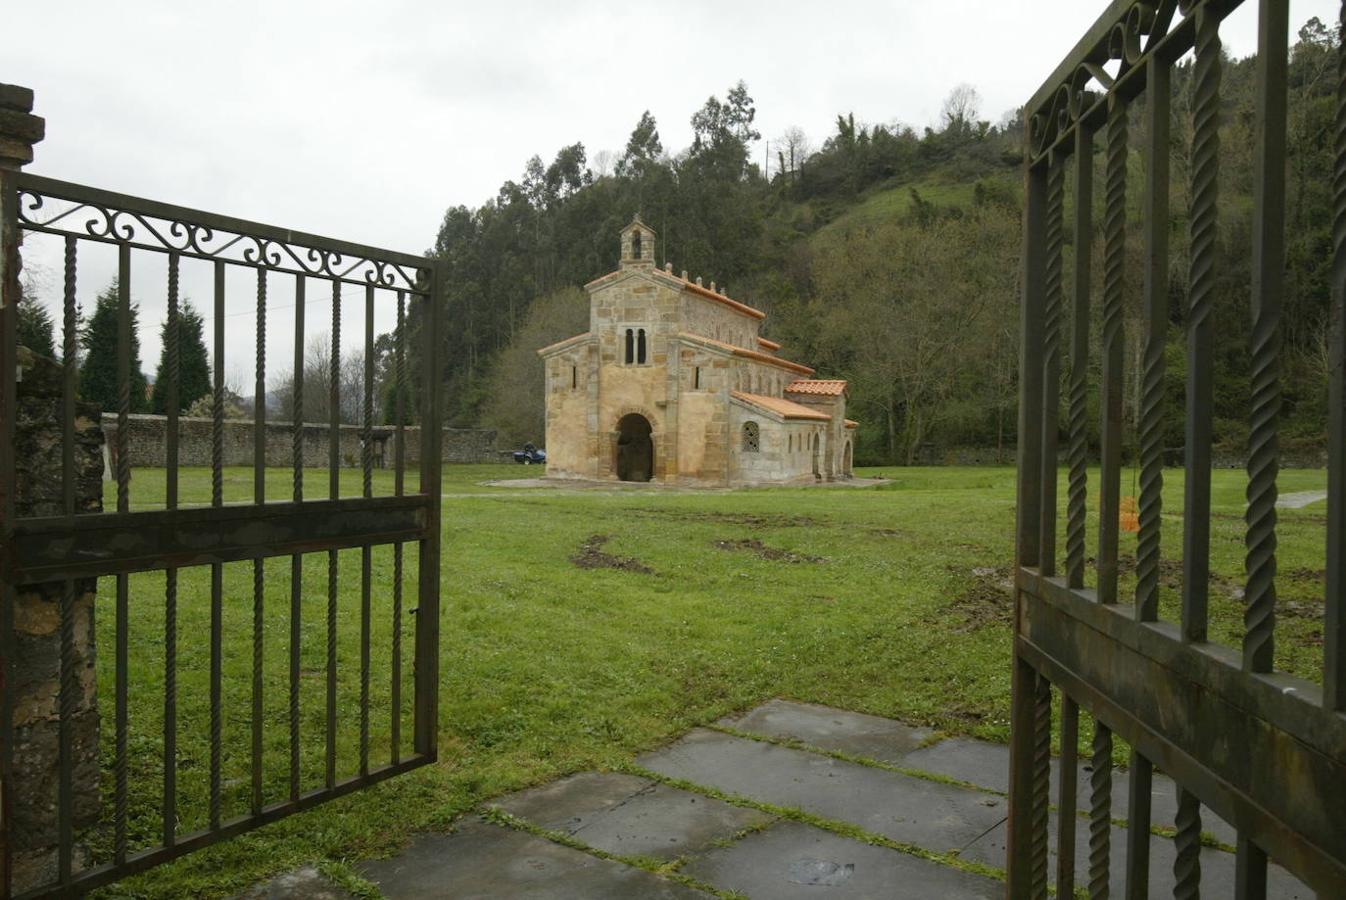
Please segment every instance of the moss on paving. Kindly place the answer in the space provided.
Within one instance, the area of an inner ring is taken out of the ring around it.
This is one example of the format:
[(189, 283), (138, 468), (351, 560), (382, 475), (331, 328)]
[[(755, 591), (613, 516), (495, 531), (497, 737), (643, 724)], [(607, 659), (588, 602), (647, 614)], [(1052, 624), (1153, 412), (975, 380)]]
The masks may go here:
[[(1014, 472), (1008, 467), (860, 470), (892, 481), (866, 489), (777, 488), (735, 492), (567, 491), (484, 486), (481, 482), (537, 474), (516, 466), (448, 466), (444, 481), (439, 762), (189, 856), (105, 891), (106, 896), (222, 896), (301, 864), (334, 865), (397, 852), (418, 829), (441, 829), (488, 798), (587, 769), (617, 769), (690, 729), (778, 695), (894, 718), (942, 731), (1004, 742), (1009, 730), (1010, 630), (992, 618), (972, 627), (956, 600), (977, 583), (976, 568), (1005, 566), (1012, 559)], [(131, 577), (131, 839), (133, 851), (158, 839), (162, 764), (163, 574)], [(178, 770), (180, 834), (203, 826), (208, 772), (209, 572), (198, 568), (179, 573)], [(252, 644), (252, 569), (248, 562), (225, 566), (224, 793), (226, 819), (248, 811)], [(289, 559), (266, 563), (264, 784), (268, 803), (287, 796)], [(322, 784), (327, 558), (323, 552), (305, 557), (301, 647), (301, 768), (305, 790)], [(360, 552), (340, 553), (338, 775), (353, 774), (357, 760)], [(375, 549), (370, 735), (372, 765), (386, 761), (389, 740), (392, 553)], [(1243, 474), (1215, 473), (1212, 567), (1233, 583), (1242, 582)], [(1281, 564), (1286, 571), (1317, 571), (1323, 555), (1323, 510), (1280, 510)], [(1315, 681), (1321, 666), (1321, 621), (1310, 614), (1278, 621), (1277, 667)], [(416, 548), (407, 548), (401, 738), (409, 751)], [(614, 536), (604, 550), (648, 565), (654, 575), (574, 567), (570, 556), (593, 533)], [(113, 653), (97, 656), (107, 798), (111, 797)], [(787, 553), (827, 558), (827, 565), (800, 565), (718, 550), (714, 541), (755, 539)], [(1180, 547), (1182, 472), (1167, 470), (1163, 525), (1166, 556)], [(1235, 645), (1243, 607), (1233, 595), (1211, 599), (1211, 637)], [(163, 470), (136, 470), (131, 483), (134, 508), (152, 508), (163, 500)], [(1321, 608), (1321, 584), (1287, 577), (1280, 586), (1286, 599)], [(183, 470), (183, 503), (209, 502), (209, 470)], [(251, 501), (252, 470), (230, 469), (225, 480), (226, 500)], [(1282, 472), (1282, 491), (1322, 489), (1322, 470)], [(269, 497), (289, 498), (292, 474), (281, 468), (268, 473)], [(308, 471), (305, 497), (326, 497), (326, 472)], [(96, 621), (100, 647), (114, 644), (109, 604)], [(1178, 593), (1164, 586), (1161, 613), (1177, 618)], [(342, 493), (359, 496), (360, 472), (345, 470)], [(376, 494), (392, 493), (391, 473), (375, 473)], [(1080, 749), (1087, 754), (1090, 728), (1084, 716)], [(1124, 535), (1122, 553), (1134, 555), (1135, 535)], [(106, 852), (107, 838), (93, 835), (95, 851)], [(1097, 523), (1091, 520), (1088, 547), (1096, 545)]]

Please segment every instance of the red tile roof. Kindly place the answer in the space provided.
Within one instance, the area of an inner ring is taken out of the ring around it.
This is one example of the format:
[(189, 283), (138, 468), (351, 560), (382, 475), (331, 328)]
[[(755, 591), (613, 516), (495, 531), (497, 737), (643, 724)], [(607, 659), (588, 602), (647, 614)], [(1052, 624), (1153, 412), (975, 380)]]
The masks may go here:
[(785, 388), (786, 392), (804, 394), (830, 396), (840, 396), (845, 392), (848, 384), (846, 380), (823, 380), (801, 379), (793, 382)]
[(851, 429), (857, 428), (859, 423), (855, 420), (845, 419), (844, 422), (846, 428)]
[(732, 397), (787, 419), (792, 419), (822, 421), (831, 421), (831, 416), (821, 412), (781, 398), (735, 391), (731, 391)]
[(759, 345), (770, 350), (777, 350), (781, 349), (781, 344), (765, 338), (758, 337), (757, 342)]

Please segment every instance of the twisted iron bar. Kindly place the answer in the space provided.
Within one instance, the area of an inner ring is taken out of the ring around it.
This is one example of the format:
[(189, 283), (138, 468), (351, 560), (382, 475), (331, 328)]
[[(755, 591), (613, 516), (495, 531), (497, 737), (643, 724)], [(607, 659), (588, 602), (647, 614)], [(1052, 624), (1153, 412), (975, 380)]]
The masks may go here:
[(1214, 299), (1217, 226), (1218, 179), (1220, 144), (1219, 127), (1222, 43), (1219, 34), (1219, 19), (1204, 9), (1199, 15), (1197, 23), (1193, 125), (1194, 132), (1192, 156), (1191, 246), (1189, 324), (1193, 330), (1206, 328)]
[(1089, 835), (1089, 896), (1095, 900), (1108, 900), (1110, 880), (1110, 846), (1113, 742), (1110, 729), (1095, 718), (1092, 745), (1091, 797)]
[[(61, 832), (73, 824), (66, 819), (66, 810), (73, 809), (73, 730), (78, 686), (78, 673), (74, 657), (74, 613), (75, 582), (67, 580), (61, 594), (59, 609), (60, 672), (58, 742), (59, 772), (59, 801), (62, 811)], [(69, 859), (66, 841), (61, 840), (62, 869), (68, 868)]]
[(1051, 704), (1051, 684), (1045, 677), (1038, 675), (1035, 680), (1034, 739), (1031, 821), (1032, 832), (1030, 849), (1032, 890), (1035, 898), (1047, 897), (1048, 873), (1049, 792), (1050, 780)]
[(1281, 404), (1279, 308), (1255, 302), (1251, 342), (1251, 398), (1246, 521), (1246, 576), (1243, 652), (1246, 669), (1264, 673), (1272, 669), (1276, 594), (1275, 580), (1277, 565), (1276, 505), (1279, 458), (1277, 422)]
[[(1140, 620), (1152, 620), (1157, 617), (1163, 492), (1163, 463), (1165, 348), (1164, 332), (1168, 317), (1160, 302), (1146, 308), (1145, 339), (1142, 361), (1138, 438), (1141, 470), (1138, 506), (1139, 533), (1137, 546), (1136, 587), (1136, 613)], [(1162, 295), (1166, 293), (1166, 285), (1147, 282), (1147, 291)], [(1146, 222), (1149, 229), (1167, 228), (1167, 222)], [(1166, 145), (1161, 152), (1169, 153)]]
[[(337, 654), (338, 554), (337, 550), (328, 550), (328, 589), (326, 619), (327, 634), (326, 659), (326, 735), (325, 782), (329, 789), (335, 786), (336, 758), (336, 730)], [(329, 417), (333, 425), (332, 441), (335, 447), (339, 402), (341, 299), (339, 285), (334, 282), (332, 286), (331, 348), (329, 378)], [(329, 473), (330, 497), (335, 500), (339, 494), (339, 471), (336, 467), (335, 455), (328, 463), (332, 467)]]
[(1105, 237), (1102, 305), (1102, 353), (1103, 361), (1101, 502), (1098, 561), (1098, 596), (1102, 603), (1115, 603), (1117, 599), (1117, 572), (1120, 474), (1118, 466), (1121, 446), (1120, 415), (1122, 369), (1123, 303), (1126, 244), (1127, 165), (1129, 146), (1127, 111), (1125, 105), (1114, 98), (1110, 109), (1106, 152), (1104, 228)]
[[(177, 603), (178, 583), (176, 567), (165, 570), (164, 640), (165, 644), (164, 671), (164, 749), (163, 842), (165, 846), (172, 846), (176, 841), (175, 810), (176, 776), (177, 622)], [(172, 394), (169, 410), (171, 415), (176, 414), (181, 371), (179, 296), (179, 268), (175, 257), (170, 257), (171, 263), (168, 270), (168, 323), (166, 350)], [(176, 464), (176, 460), (169, 460), (170, 465)]]
[(1042, 351), (1043, 381), (1043, 432), (1042, 522), (1040, 567), (1043, 574), (1054, 575), (1056, 556), (1055, 540), (1056, 502), (1056, 435), (1059, 412), (1059, 394), (1064, 232), (1064, 178), (1065, 162), (1062, 156), (1054, 153), (1048, 167), (1044, 288), (1044, 325)]
[(1334, 551), (1333, 543), (1346, 534), (1346, 475), (1341, 469), (1346, 457), (1346, 42), (1346, 4), (1342, 4), (1338, 27), (1338, 74), (1335, 117), (1335, 160), (1333, 176), (1333, 248), (1330, 369), (1329, 404), (1329, 459), (1336, 462), (1329, 467), (1328, 560), (1325, 597), (1326, 606), (1323, 686), (1325, 707), (1335, 711), (1346, 709), (1346, 655), (1341, 626), (1341, 617), (1346, 615), (1346, 555)]
[[(264, 561), (260, 557), (253, 560), (253, 635), (252, 688), (253, 710), (252, 733), (254, 766), (260, 766), (262, 741), (264, 630)], [(267, 288), (266, 270), (259, 270), (257, 276), (256, 317), (256, 354), (255, 361), (257, 425), (260, 429), (265, 402), (265, 355)], [(252, 815), (260, 814), (262, 807), (260, 770), (253, 773)], [(264, 460), (254, 460), (255, 466), (264, 466)], [(256, 502), (262, 502), (260, 483)]]
[[(1083, 587), (1087, 504), (1087, 424), (1088, 342), (1087, 338), (1088, 296), (1076, 297), (1074, 315), (1085, 321), (1075, 321), (1077, 337), (1072, 350), (1072, 363), (1068, 400), (1069, 471), (1066, 540), (1066, 561), (1068, 585), (1075, 588)], [(1087, 246), (1075, 246), (1077, 272), (1082, 260), (1090, 251)], [(1093, 166), (1092, 157), (1084, 158), (1077, 155), (1076, 167)], [(1087, 203), (1089, 198), (1076, 197), (1076, 204)], [(1077, 279), (1077, 292), (1081, 288)]]
[(1200, 893), (1200, 845), (1201, 824), (1200, 803), (1195, 795), (1183, 788), (1178, 787), (1178, 808), (1175, 821), (1176, 830), (1175, 839), (1176, 855), (1173, 868), (1174, 876), (1174, 900), (1196, 900)]

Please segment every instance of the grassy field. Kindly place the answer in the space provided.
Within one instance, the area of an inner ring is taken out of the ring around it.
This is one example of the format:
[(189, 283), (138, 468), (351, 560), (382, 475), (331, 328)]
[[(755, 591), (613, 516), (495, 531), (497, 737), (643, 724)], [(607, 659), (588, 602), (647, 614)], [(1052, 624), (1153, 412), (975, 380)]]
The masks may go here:
[[(1012, 556), (1014, 474), (1010, 468), (861, 470), (860, 479), (881, 475), (891, 482), (859, 488), (683, 492), (648, 489), (565, 491), (482, 485), (487, 480), (538, 475), (515, 466), (464, 466), (445, 469), (441, 633), (440, 763), (186, 858), (119, 886), (109, 896), (224, 896), (270, 874), (312, 861), (354, 886), (352, 861), (397, 850), (417, 829), (442, 828), (486, 798), (582, 769), (615, 767), (697, 725), (775, 695), (829, 704), (996, 740), (1007, 739), (1009, 706), (1009, 567)], [(157, 837), (162, 758), (163, 574), (131, 579), (132, 841), (146, 847)], [(208, 766), (208, 569), (180, 575), (178, 810), (183, 832), (204, 825)], [(1324, 509), (1320, 505), (1283, 512), (1278, 667), (1319, 680)], [(225, 819), (248, 806), (252, 637), (252, 565), (225, 567)], [(266, 795), (268, 803), (286, 796), (290, 560), (266, 563)], [(302, 624), (302, 767), (305, 790), (322, 783), (327, 554), (305, 558)], [(1212, 639), (1236, 644), (1241, 621), (1243, 475), (1220, 472), (1214, 490)], [(358, 713), (359, 551), (341, 554), (339, 776), (355, 772)], [(391, 551), (375, 551), (371, 763), (380, 765), (388, 756)], [(100, 584), (98, 669), (106, 764), (111, 762), (112, 580)], [(1166, 472), (1165, 549), (1175, 557), (1181, 523), (1181, 471)], [(133, 475), (133, 505), (146, 509), (162, 501), (162, 473), (151, 470)], [(406, 617), (403, 741), (410, 746), (411, 615)], [(1323, 471), (1283, 472), (1281, 491), (1321, 489)], [(184, 499), (203, 503), (209, 496), (208, 471), (184, 473)], [(577, 566), (586, 544), (595, 552), (637, 562), (620, 568)], [(251, 499), (251, 470), (229, 471), (227, 497)], [(1164, 616), (1176, 617), (1176, 576), (1166, 562)], [(289, 495), (290, 474), (277, 469), (268, 490), (276, 499)], [(415, 551), (408, 550), (407, 607), (414, 605)], [(325, 496), (325, 472), (311, 472), (307, 495)], [(343, 492), (358, 493), (359, 472), (345, 472)], [(377, 493), (392, 492), (386, 473), (377, 473)], [(1135, 535), (1124, 535), (1122, 555), (1134, 555)]]

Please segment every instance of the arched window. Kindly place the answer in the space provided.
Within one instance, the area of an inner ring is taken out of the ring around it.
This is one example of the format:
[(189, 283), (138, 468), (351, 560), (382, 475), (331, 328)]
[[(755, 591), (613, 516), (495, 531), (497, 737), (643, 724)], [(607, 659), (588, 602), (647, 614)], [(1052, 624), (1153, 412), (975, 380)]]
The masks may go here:
[(644, 329), (639, 329), (638, 336), (637, 364), (646, 364), (647, 358), (647, 352), (646, 333)]
[(572, 366), (572, 390), (577, 388), (577, 366)]
[(694, 369), (693, 389), (698, 390), (701, 388), (701, 367), (697, 365)]
[(788, 439), (788, 452), (793, 453), (794, 448), (793, 443), (793, 435), (790, 435)]
[(639, 260), (642, 256), (642, 235), (640, 231), (635, 231), (632, 238), (632, 257)]
[(634, 360), (634, 330), (629, 328), (625, 332), (625, 354), (624, 359), (626, 364), (632, 364)]
[(742, 431), (742, 438), (743, 442), (742, 447), (743, 451), (753, 453), (759, 452), (760, 446), (760, 436), (759, 427), (756, 422), (749, 421), (744, 424)]

